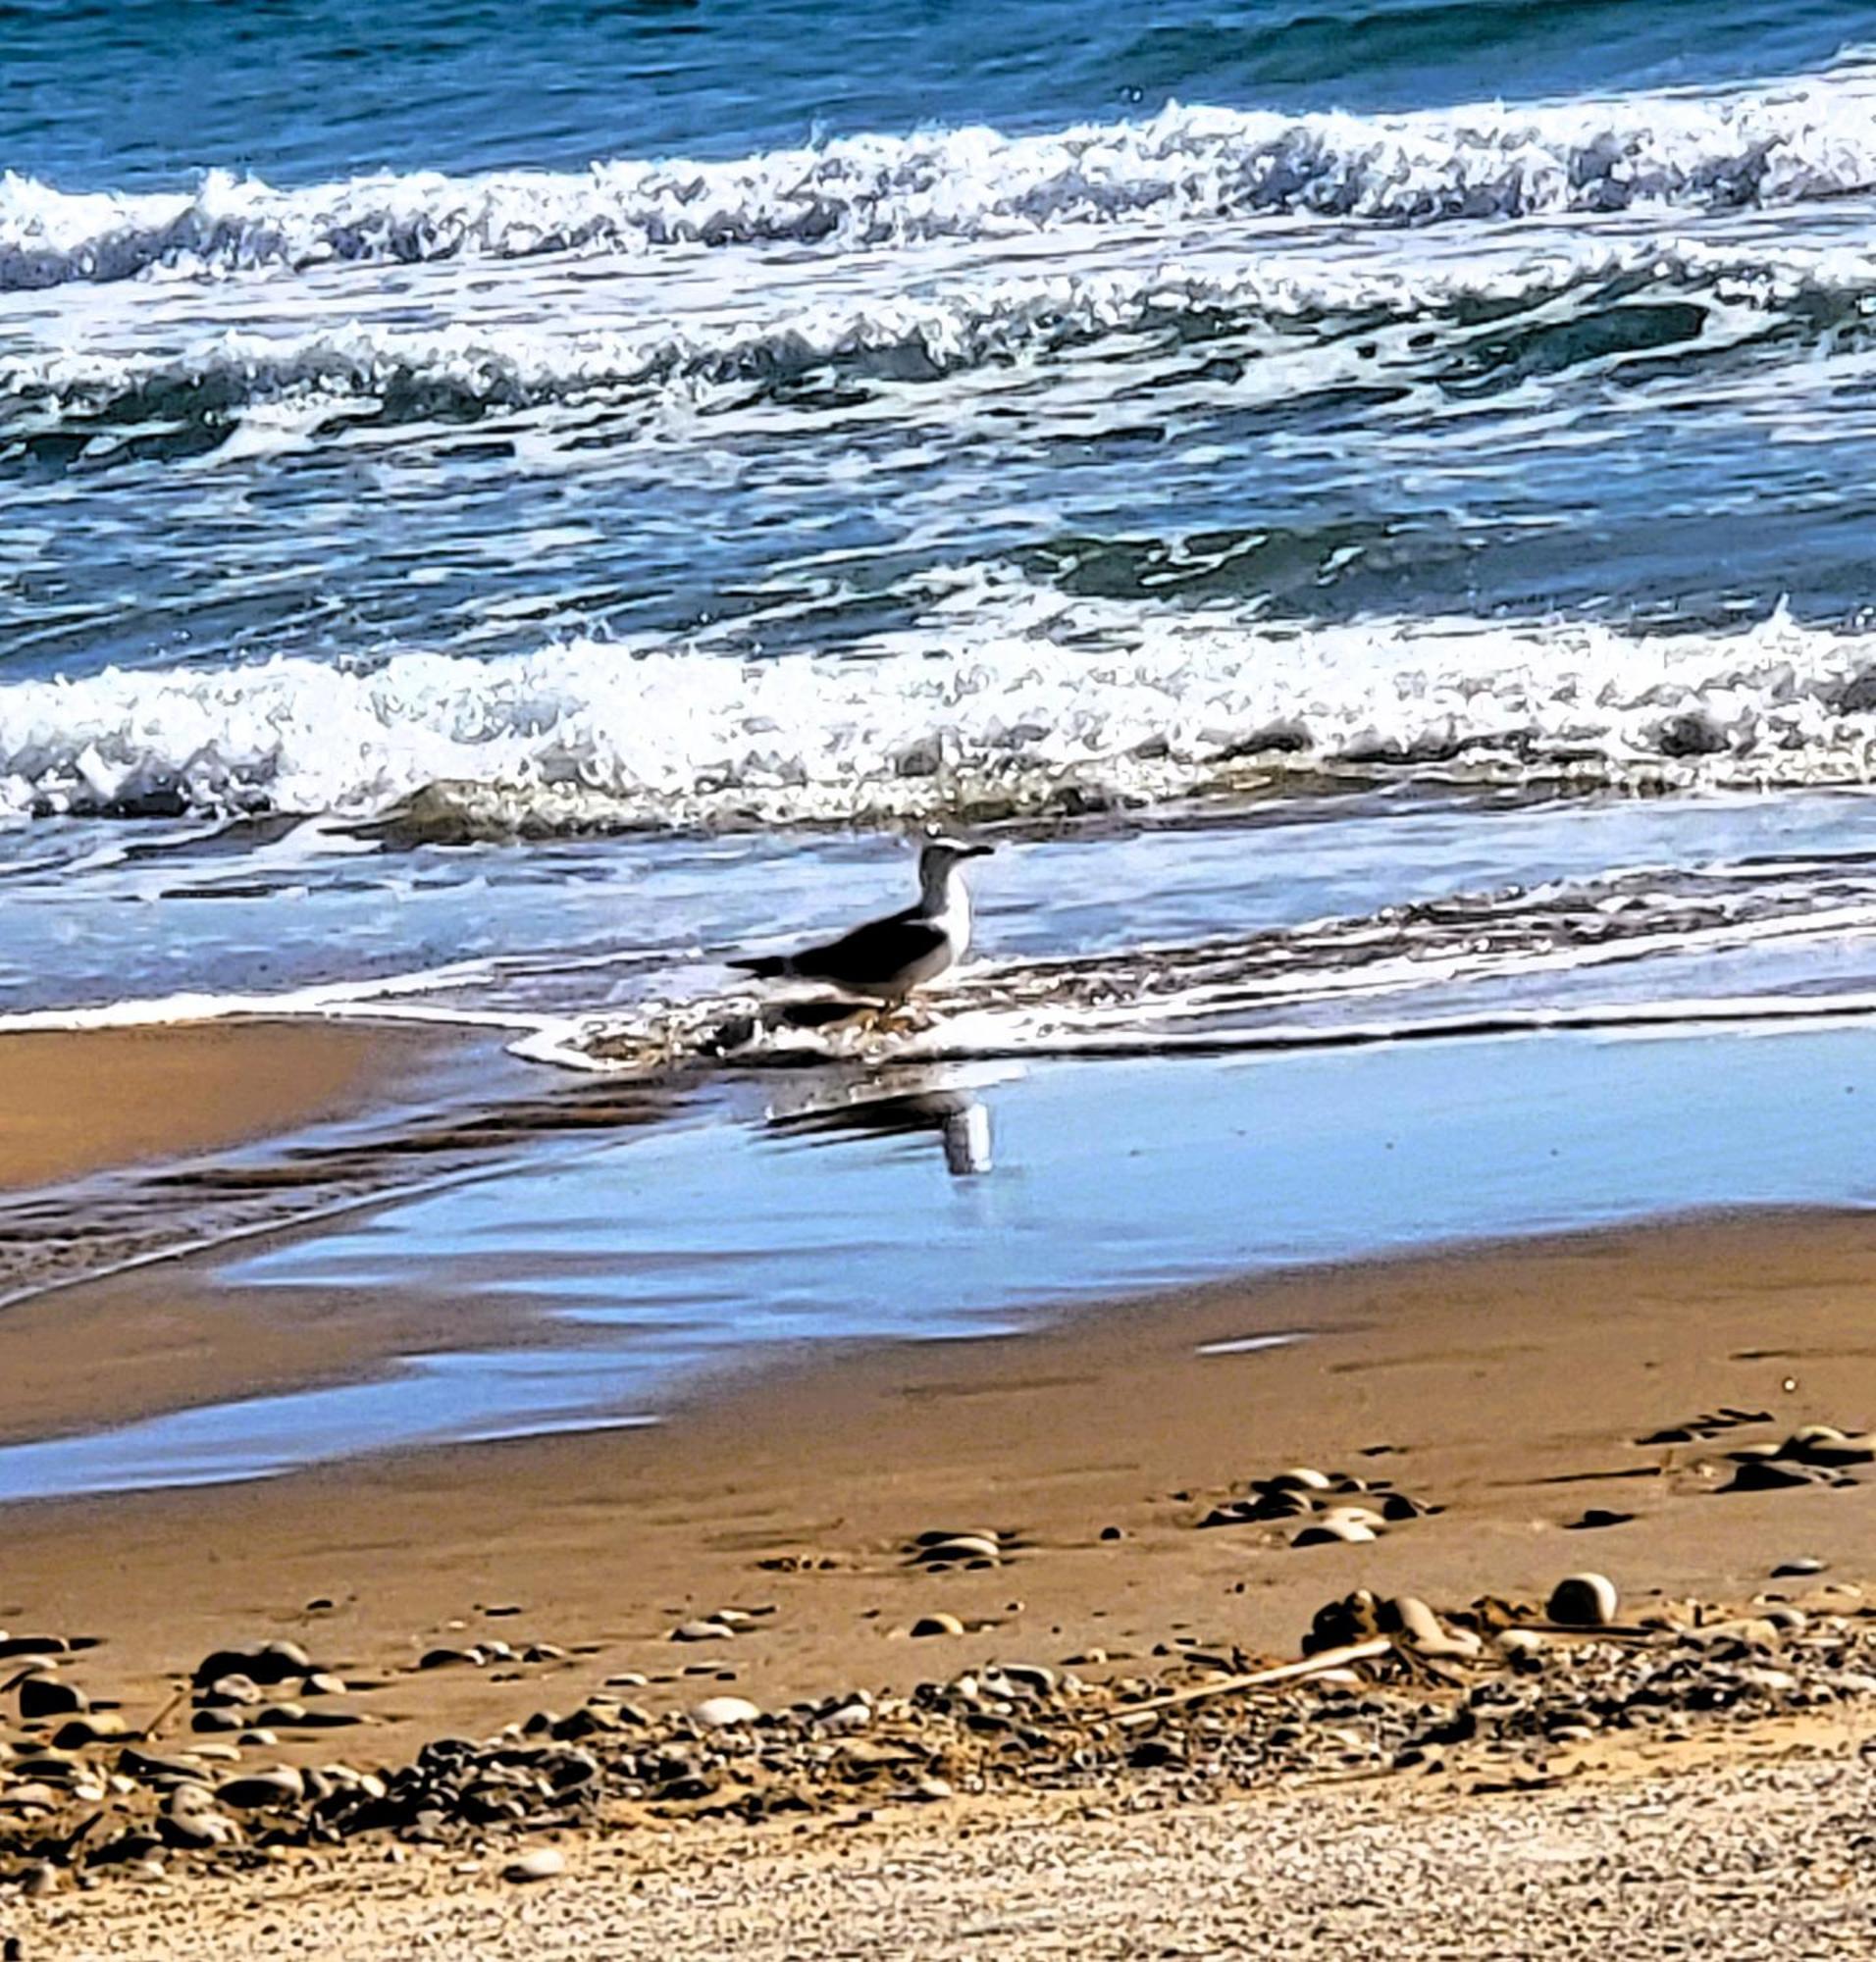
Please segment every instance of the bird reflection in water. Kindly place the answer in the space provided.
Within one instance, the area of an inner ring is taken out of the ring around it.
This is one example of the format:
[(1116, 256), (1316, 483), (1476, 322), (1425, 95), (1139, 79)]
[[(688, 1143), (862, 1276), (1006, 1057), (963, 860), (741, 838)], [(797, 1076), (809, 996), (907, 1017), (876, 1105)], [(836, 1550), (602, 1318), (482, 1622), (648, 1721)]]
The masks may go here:
[(772, 1104), (767, 1113), (767, 1128), (786, 1135), (849, 1135), (898, 1136), (923, 1132), (939, 1133), (947, 1169), (954, 1177), (980, 1176), (994, 1167), (990, 1111), (974, 1093), (973, 1081), (965, 1072), (927, 1066), (871, 1072), (844, 1082), (822, 1079), (800, 1089), (801, 1102), (792, 1109)]

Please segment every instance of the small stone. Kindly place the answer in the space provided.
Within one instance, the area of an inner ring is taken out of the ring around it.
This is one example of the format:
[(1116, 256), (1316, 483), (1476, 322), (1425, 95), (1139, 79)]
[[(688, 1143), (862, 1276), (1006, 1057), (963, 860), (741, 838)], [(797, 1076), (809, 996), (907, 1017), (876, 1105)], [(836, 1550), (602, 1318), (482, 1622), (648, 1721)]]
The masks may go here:
[(297, 1802), (305, 1795), (305, 1781), (303, 1774), (293, 1767), (283, 1766), (267, 1771), (259, 1771), (231, 1781), (220, 1787), (217, 1796), (221, 1803), (241, 1810), (249, 1810)]
[(1806, 1464), (1831, 1467), (1867, 1463), (1876, 1460), (1876, 1440), (1867, 1433), (1850, 1434), (1833, 1425), (1814, 1422), (1801, 1427), (1785, 1440), (1778, 1453), (1779, 1457)]
[(691, 1713), (693, 1722), (705, 1730), (718, 1730), (747, 1725), (757, 1721), (761, 1714), (759, 1707), (744, 1698), (731, 1695), (721, 1695), (706, 1699), (696, 1706)]
[(822, 1729), (835, 1735), (849, 1735), (859, 1733), (870, 1728), (873, 1722), (873, 1712), (865, 1704), (857, 1701), (844, 1704), (818, 1720)]
[(1122, 1528), (1114, 1524), (1108, 1524), (1101, 1528), (1098, 1536), (1101, 1541), (1106, 1542), (1120, 1541), (1125, 1538), (1125, 1534)]
[(910, 1634), (915, 1638), (960, 1635), (964, 1633), (964, 1626), (960, 1619), (948, 1613), (936, 1613), (921, 1617), (911, 1626)]
[(979, 1562), (997, 1563), (1001, 1559), (1002, 1549), (996, 1541), (983, 1537), (969, 1536), (943, 1541), (920, 1549), (916, 1559), (925, 1564)]
[(1589, 1627), (1607, 1626), (1615, 1620), (1620, 1599), (1615, 1586), (1606, 1576), (1591, 1572), (1569, 1575), (1557, 1583), (1548, 1600), (1546, 1613), (1549, 1620), (1562, 1626)]
[(1819, 1575), (1827, 1571), (1827, 1563), (1818, 1558), (1810, 1556), (1800, 1556), (1780, 1564), (1771, 1571), (1771, 1577), (1805, 1577)]
[(488, 1659), (480, 1648), (437, 1647), (425, 1652), (419, 1660), (417, 1667), (424, 1671), (456, 1666), (481, 1667)]
[(33, 1675), (20, 1681), (18, 1695), (20, 1716), (23, 1722), (33, 1722), (84, 1712), (89, 1709), (89, 1699), (80, 1687), (55, 1676)]
[(954, 1788), (948, 1781), (935, 1776), (928, 1776), (920, 1779), (907, 1790), (906, 1796), (912, 1800), (921, 1802), (934, 1802), (950, 1799), (954, 1794)]
[(1381, 1516), (1371, 1509), (1357, 1506), (1344, 1505), (1325, 1509), (1319, 1517), (1323, 1523), (1339, 1522), (1368, 1527), (1372, 1533), (1378, 1534), (1382, 1530), (1384, 1523)]
[(43, 1898), (56, 1890), (60, 1883), (60, 1872), (50, 1861), (40, 1860), (28, 1867), (20, 1878), (20, 1889), (29, 1898)]
[(1785, 1463), (1775, 1459), (1752, 1458), (1737, 1461), (1734, 1476), (1721, 1490), (1725, 1492), (1786, 1489), (1817, 1484), (1823, 1481), (1825, 1474), (1822, 1467), (1801, 1463)]
[(680, 1625), (672, 1630), (669, 1639), (678, 1642), (695, 1642), (734, 1638), (734, 1630), (720, 1622), (712, 1620), (693, 1620)]
[(1365, 1543), (1374, 1541), (1378, 1536), (1372, 1526), (1356, 1520), (1329, 1518), (1317, 1522), (1303, 1528), (1290, 1542), (1291, 1548), (1306, 1548), (1311, 1546), (1337, 1543)]
[(1292, 1490), (1321, 1492), (1329, 1490), (1332, 1482), (1325, 1472), (1311, 1467), (1294, 1467), (1279, 1472), (1267, 1480), (1256, 1481), (1261, 1489), (1273, 1491)]
[(69, 1719), (52, 1733), (51, 1742), (59, 1750), (78, 1751), (98, 1743), (121, 1738), (130, 1733), (122, 1718), (106, 1714), (78, 1716)]
[(1599, 1508), (1589, 1508), (1578, 1520), (1566, 1523), (1566, 1530), (1586, 1530), (1605, 1528), (1631, 1523), (1635, 1515)]
[(1425, 1601), (1413, 1596), (1400, 1596), (1382, 1604), (1377, 1619), (1383, 1632), (1398, 1632), (1413, 1649), (1430, 1657), (1455, 1659), (1477, 1657), (1482, 1644), (1470, 1630), (1448, 1629)]
[(240, 1673), (232, 1673), (219, 1678), (197, 1693), (198, 1701), (205, 1705), (220, 1707), (249, 1706), (259, 1704), (263, 1699), (263, 1691), (250, 1677)]
[(536, 1883), (560, 1876), (566, 1871), (565, 1857), (556, 1847), (543, 1846), (529, 1849), (508, 1864), (503, 1871), (503, 1878), (511, 1883), (522, 1884)]

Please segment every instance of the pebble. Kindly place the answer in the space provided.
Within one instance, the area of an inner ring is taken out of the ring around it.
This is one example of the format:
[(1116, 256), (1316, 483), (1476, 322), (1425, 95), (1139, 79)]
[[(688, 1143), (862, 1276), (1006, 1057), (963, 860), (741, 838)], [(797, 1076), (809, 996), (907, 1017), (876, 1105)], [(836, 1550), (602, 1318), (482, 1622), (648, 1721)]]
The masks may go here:
[(250, 1650), (225, 1649), (212, 1652), (194, 1670), (193, 1680), (198, 1687), (210, 1685), (225, 1677), (242, 1675), (257, 1683), (270, 1686), (310, 1673), (314, 1666), (308, 1653), (294, 1641), (270, 1641)]
[(1584, 1573), (1565, 1577), (1556, 1584), (1548, 1599), (1546, 1613), (1549, 1620), (1562, 1626), (1586, 1627), (1606, 1626), (1615, 1620), (1619, 1603), (1618, 1591), (1606, 1576), (1593, 1573)]
[(305, 1796), (306, 1784), (304, 1775), (294, 1767), (283, 1766), (270, 1770), (258, 1771), (231, 1781), (220, 1787), (217, 1794), (221, 1803), (244, 1810), (294, 1802)]
[(734, 1638), (734, 1629), (718, 1621), (700, 1619), (683, 1623), (672, 1630), (668, 1639), (679, 1642), (695, 1642)]
[(1331, 1487), (1331, 1479), (1318, 1469), (1307, 1467), (1294, 1467), (1281, 1472), (1267, 1479), (1254, 1482), (1262, 1489), (1273, 1491), (1298, 1490), (1303, 1491), (1329, 1491)]
[(915, 1558), (922, 1564), (932, 1565), (947, 1563), (985, 1562), (996, 1564), (1002, 1559), (1002, 1549), (998, 1542), (986, 1537), (968, 1536), (942, 1541), (920, 1548)]
[(1293, 1549), (1331, 1543), (1365, 1543), (1373, 1541), (1378, 1537), (1373, 1527), (1358, 1520), (1326, 1518), (1311, 1523), (1296, 1534), (1289, 1543)]
[(480, 1648), (462, 1648), (437, 1647), (426, 1652), (420, 1657), (417, 1667), (424, 1671), (456, 1666), (481, 1667), (488, 1659)]
[(80, 1750), (95, 1744), (124, 1737), (130, 1733), (123, 1720), (115, 1715), (84, 1715), (72, 1718), (60, 1726), (52, 1735), (51, 1741), (55, 1748), (62, 1750)]
[(89, 1699), (80, 1687), (56, 1676), (28, 1676), (20, 1682), (18, 1694), (20, 1716), (23, 1721), (29, 1722), (85, 1712), (89, 1707)]
[(761, 1714), (758, 1706), (742, 1697), (722, 1695), (706, 1699), (695, 1706), (691, 1713), (693, 1721), (701, 1727), (711, 1730), (747, 1725), (757, 1721)]
[(1779, 1564), (1771, 1572), (1771, 1577), (1801, 1577), (1819, 1575), (1827, 1571), (1827, 1563), (1817, 1557), (1801, 1556)]
[(522, 1884), (536, 1883), (560, 1876), (567, 1870), (565, 1856), (556, 1847), (543, 1846), (529, 1849), (508, 1864), (503, 1871), (503, 1878), (511, 1883)]
[(965, 1629), (960, 1619), (948, 1613), (936, 1613), (921, 1617), (911, 1626), (910, 1634), (917, 1638), (964, 1634)]
[(1823, 1467), (1800, 1463), (1787, 1463), (1771, 1458), (1753, 1458), (1738, 1461), (1733, 1478), (1721, 1491), (1745, 1491), (1786, 1489), (1821, 1483), (1825, 1476)]
[(1869, 1463), (1876, 1459), (1876, 1438), (1867, 1433), (1850, 1434), (1831, 1424), (1813, 1423), (1801, 1427), (1784, 1441), (1778, 1456), (1811, 1464), (1831, 1467)]
[(1469, 1630), (1448, 1629), (1425, 1601), (1417, 1597), (1401, 1596), (1388, 1601), (1379, 1619), (1383, 1630), (1399, 1632), (1416, 1651), (1429, 1656), (1453, 1659), (1477, 1657), (1481, 1648), (1480, 1638)]
[(12, 1635), (0, 1636), (0, 1660), (26, 1657), (66, 1655), (71, 1652), (71, 1644), (63, 1636), (38, 1634), (34, 1635)]

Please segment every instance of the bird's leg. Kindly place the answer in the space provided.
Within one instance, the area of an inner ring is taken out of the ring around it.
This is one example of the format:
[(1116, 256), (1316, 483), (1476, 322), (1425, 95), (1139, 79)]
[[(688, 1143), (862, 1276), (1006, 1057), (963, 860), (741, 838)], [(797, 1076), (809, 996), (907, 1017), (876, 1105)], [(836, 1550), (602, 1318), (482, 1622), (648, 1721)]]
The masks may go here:
[(882, 1004), (876, 1013), (873, 1028), (875, 1033), (890, 1034), (912, 1034), (928, 1025), (928, 1019), (908, 996)]

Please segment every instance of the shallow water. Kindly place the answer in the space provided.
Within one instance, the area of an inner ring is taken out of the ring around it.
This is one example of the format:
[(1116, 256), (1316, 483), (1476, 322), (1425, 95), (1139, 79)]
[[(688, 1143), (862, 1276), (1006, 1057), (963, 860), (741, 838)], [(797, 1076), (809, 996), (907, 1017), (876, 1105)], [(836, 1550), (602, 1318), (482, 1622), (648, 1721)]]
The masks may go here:
[[(1549, 1037), (1222, 1062), (1076, 1063), (740, 1088), (717, 1110), (615, 1140), (542, 1144), (502, 1167), (229, 1263), (224, 1279), (237, 1288), (402, 1289), (510, 1307), (526, 1346), (414, 1356), (381, 1381), (215, 1406), (105, 1432), (0, 1448), (0, 1496), (12, 1498), (263, 1475), (327, 1457), (430, 1442), (649, 1420), (728, 1374), (841, 1342), (972, 1338), (1023, 1330), (1078, 1303), (1230, 1275), (1729, 1205), (1867, 1206), (1876, 1194), (1876, 1147), (1867, 1118), (1876, 1036), (1855, 1027), (1756, 1037)], [(1249, 1326), (1244, 1336), (1307, 1339), (1308, 1330)]]

